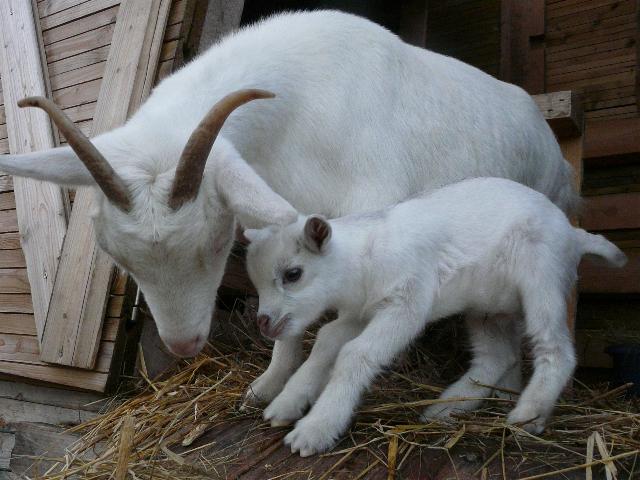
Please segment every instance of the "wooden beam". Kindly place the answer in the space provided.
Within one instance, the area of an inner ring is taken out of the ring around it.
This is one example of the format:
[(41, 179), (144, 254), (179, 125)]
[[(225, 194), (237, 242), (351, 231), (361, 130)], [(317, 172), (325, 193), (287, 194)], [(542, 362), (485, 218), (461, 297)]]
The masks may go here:
[[(241, 18), (244, 6), (244, 0), (201, 0), (194, 5), (194, 14), (192, 20), (188, 22), (196, 26), (190, 30), (183, 41), (187, 47), (190, 43), (190, 37), (195, 36), (200, 46), (196, 45), (198, 51), (202, 52), (219, 40), (223, 36), (240, 27)], [(201, 5), (205, 5), (206, 10), (203, 23), (198, 24), (200, 15), (202, 17)], [(190, 53), (195, 54), (195, 51), (187, 53), (185, 60), (189, 61), (188, 54)]]
[[(43, 361), (87, 369), (93, 368), (97, 354), (113, 270), (113, 265), (109, 257), (97, 247), (90, 219), (93, 202), (93, 190), (84, 187), (77, 192), (55, 284), (51, 304), (44, 331), (41, 355)], [(130, 105), (140, 100), (134, 100), (136, 93), (140, 95), (148, 91), (149, 60), (158, 58), (161, 42), (154, 41), (158, 38), (156, 26), (161, 23), (163, 32), (169, 3), (165, 0), (123, 0), (119, 8), (113, 37), (97, 102), (92, 131), (94, 136), (123, 124), (130, 112)], [(142, 75), (145, 80), (135, 80)]]
[(545, 0), (502, 0), (501, 4), (500, 35), (500, 78), (505, 81), (519, 85), (531, 94), (539, 94), (545, 91), (545, 48), (544, 44), (545, 28)]
[(602, 231), (628, 229), (640, 229), (640, 192), (631, 192), (627, 193), (594, 196), (585, 198), (585, 212), (581, 220), (581, 227), (593, 231)]
[(402, 2), (401, 7), (401, 16), (399, 36), (406, 42), (419, 47), (424, 48), (426, 45), (428, 6), (428, 0), (412, 0)]
[(590, 159), (635, 154), (640, 153), (640, 118), (631, 118), (627, 119), (595, 120), (588, 121), (586, 125), (585, 136), (585, 159)]
[(587, 260), (582, 262), (579, 269), (579, 281), (578, 285), (580, 293), (617, 294), (635, 294), (640, 293), (640, 248), (632, 248), (624, 250), (628, 258), (628, 263), (622, 268), (609, 268), (603, 267)]
[[(54, 147), (55, 143), (50, 121), (44, 112), (34, 108), (21, 109), (17, 108), (17, 101), (26, 96), (47, 95), (46, 68), (43, 68), (38, 30), (37, 16), (33, 12), (31, 3), (23, 0), (7, 0), (0, 2), (0, 67), (11, 153), (23, 153)], [(17, 219), (21, 237), (21, 243), (25, 254), (36, 326), (39, 336), (43, 334), (61, 250), (67, 228), (66, 219), (66, 196), (59, 186), (38, 181), (16, 177), (13, 181), (17, 211)]]
[(560, 139), (568, 137), (574, 137), (582, 135), (583, 129), (584, 117), (582, 107), (577, 95), (574, 91), (561, 91), (536, 95), (532, 96), (556, 135)]

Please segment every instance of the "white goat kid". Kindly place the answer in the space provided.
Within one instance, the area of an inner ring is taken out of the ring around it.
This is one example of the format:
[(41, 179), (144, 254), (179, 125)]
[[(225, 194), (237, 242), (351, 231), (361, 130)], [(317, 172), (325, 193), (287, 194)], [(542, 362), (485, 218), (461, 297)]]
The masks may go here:
[[(207, 337), (219, 285), (237, 221), (247, 227), (290, 223), (297, 215), (282, 198), (302, 212), (319, 212), (331, 217), (388, 206), (426, 190), (474, 176), (498, 176), (516, 180), (542, 192), (565, 211), (575, 202), (571, 170), (534, 101), (523, 91), (456, 60), (408, 45), (386, 30), (362, 18), (333, 11), (282, 14), (234, 33), (161, 83), (126, 125), (92, 140), (102, 155), (72, 142), (68, 147), (22, 155), (0, 156), (0, 169), (7, 173), (70, 185), (99, 187), (94, 225), (100, 246), (133, 275), (143, 291), (165, 343), (177, 354), (188, 356), (197, 353)], [(277, 344), (273, 365), (252, 389), (261, 399), (272, 400), (302, 359), (299, 338)], [(239, 92), (221, 117), (213, 105), (234, 90), (263, 88), (275, 93), (276, 99), (253, 102), (233, 112), (209, 151), (223, 117), (244, 101), (267, 94)], [(204, 116), (209, 142), (197, 141), (197, 153), (190, 146), (177, 167), (190, 136)]]
[[(347, 427), (362, 394), (382, 368), (389, 365), (431, 322), (458, 313), (466, 313), (475, 357), (470, 371), (442, 394), (442, 398), (486, 398), (492, 391), (487, 385), (497, 385), (519, 361), (509, 352), (519, 350), (521, 329), (532, 342), (535, 373), (508, 418), (509, 423), (522, 423), (527, 430), (540, 433), (575, 365), (574, 350), (566, 321), (566, 298), (576, 280), (577, 265), (583, 255), (595, 255), (614, 265), (624, 265), (625, 255), (606, 239), (572, 227), (564, 214), (543, 195), (520, 184), (498, 178), (480, 178), (461, 182), (376, 213), (355, 215), (329, 221), (319, 216), (301, 217), (294, 225), (244, 231), (251, 242), (248, 252), (248, 271), (260, 294), (259, 323), (263, 333), (277, 339), (300, 336), (326, 309), (337, 309), (339, 318), (321, 328), (310, 356), (263, 413), (276, 426), (299, 420), (309, 405), (314, 405), (284, 440), (303, 456), (330, 449)], [(478, 407), (480, 399), (431, 406), (424, 413), (424, 418), (448, 416), (454, 409), (466, 410)]]

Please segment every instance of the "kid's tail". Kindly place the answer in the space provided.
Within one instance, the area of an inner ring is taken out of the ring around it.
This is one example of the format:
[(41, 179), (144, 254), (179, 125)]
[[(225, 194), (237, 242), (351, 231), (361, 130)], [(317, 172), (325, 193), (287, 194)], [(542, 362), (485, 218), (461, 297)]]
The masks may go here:
[(619, 268), (625, 265), (627, 261), (626, 255), (616, 246), (601, 235), (597, 235), (591, 234), (582, 229), (577, 228), (576, 231), (578, 240), (582, 247), (583, 255), (591, 257), (596, 257), (600, 260), (604, 260), (608, 265)]

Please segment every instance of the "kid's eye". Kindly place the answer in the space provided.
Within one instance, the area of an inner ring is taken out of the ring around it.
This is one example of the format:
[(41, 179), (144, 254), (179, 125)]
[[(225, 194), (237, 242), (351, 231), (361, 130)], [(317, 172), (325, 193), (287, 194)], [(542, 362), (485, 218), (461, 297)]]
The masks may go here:
[(286, 270), (283, 275), (283, 282), (284, 284), (297, 282), (300, 278), (302, 274), (303, 270), (299, 267), (295, 267)]

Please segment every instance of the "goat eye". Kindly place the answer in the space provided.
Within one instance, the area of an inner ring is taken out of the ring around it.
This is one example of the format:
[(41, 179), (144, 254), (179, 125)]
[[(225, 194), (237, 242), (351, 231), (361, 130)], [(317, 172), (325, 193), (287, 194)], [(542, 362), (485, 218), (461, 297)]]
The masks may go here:
[(300, 278), (302, 274), (303, 270), (302, 269), (298, 267), (294, 267), (286, 270), (283, 275), (283, 282), (284, 284), (297, 282)]

